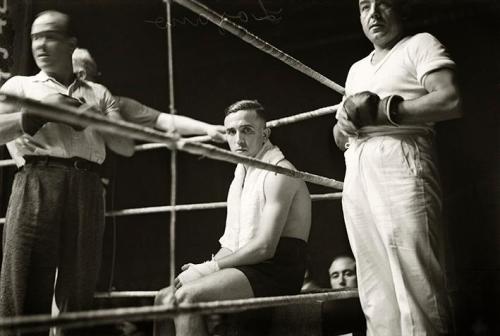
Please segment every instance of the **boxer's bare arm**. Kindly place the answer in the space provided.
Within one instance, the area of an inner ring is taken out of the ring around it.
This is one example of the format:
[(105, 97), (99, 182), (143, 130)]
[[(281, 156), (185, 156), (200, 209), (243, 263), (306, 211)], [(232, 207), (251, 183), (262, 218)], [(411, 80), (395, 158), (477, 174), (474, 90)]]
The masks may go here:
[(240, 249), (220, 259), (216, 259), (221, 269), (235, 266), (258, 263), (273, 257), (280, 238), (287, 221), (293, 200), (302, 181), (284, 175), (271, 173), (267, 175), (264, 186), (266, 201), (257, 231), (253, 239)]
[(233, 253), (230, 249), (222, 247), (214, 256), (214, 259), (218, 260)]
[(201, 135), (206, 134), (218, 140), (223, 141), (224, 137), (225, 130), (223, 126), (215, 125), (210, 124), (205, 122), (193, 119), (189, 117), (178, 115), (173, 116), (169, 114), (165, 113), (160, 113), (157, 120), (155, 127), (158, 129), (165, 131), (171, 131), (175, 128), (181, 135)]

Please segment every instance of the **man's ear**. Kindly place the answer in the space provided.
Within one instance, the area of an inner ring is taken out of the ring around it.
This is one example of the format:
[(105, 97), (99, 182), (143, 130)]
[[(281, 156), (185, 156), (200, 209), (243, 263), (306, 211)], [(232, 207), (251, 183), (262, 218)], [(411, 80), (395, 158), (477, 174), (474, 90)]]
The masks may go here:
[(271, 134), (271, 129), (269, 128), (265, 128), (263, 132), (264, 137), (267, 141), (268, 140)]

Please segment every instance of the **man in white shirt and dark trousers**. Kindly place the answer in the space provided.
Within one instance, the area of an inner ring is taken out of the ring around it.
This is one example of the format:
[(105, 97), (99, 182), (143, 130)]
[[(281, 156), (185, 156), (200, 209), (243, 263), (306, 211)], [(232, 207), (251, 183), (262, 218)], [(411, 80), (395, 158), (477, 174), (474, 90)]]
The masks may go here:
[[(100, 165), (105, 159), (106, 145), (123, 155), (131, 155), (133, 151), (132, 141), (103, 134), (80, 125), (63, 123), (27, 113), (23, 108), (0, 105), (0, 143), (6, 143), (10, 153), (19, 168), (14, 181), (4, 229), (4, 252), (0, 280), (0, 317), (6, 317), (31, 314), (50, 314), (53, 291), (60, 311), (79, 311), (91, 308), (101, 257), (101, 249), (104, 227), (104, 206), (102, 185), (99, 176)], [(56, 11), (46, 11), (39, 14), (34, 21), (31, 30), (32, 50), (35, 61), (41, 71), (36, 76), (16, 76), (8, 80), (0, 91), (63, 106), (78, 107), (83, 104), (91, 106), (94, 112), (118, 119), (118, 106), (105, 86), (77, 79), (73, 73), (71, 56), (76, 44), (69, 16)], [(82, 330), (68, 330), (67, 334), (82, 334)], [(56, 267), (59, 272), (54, 290)], [(16, 332), (3, 332), (2, 335), (14, 335)]]

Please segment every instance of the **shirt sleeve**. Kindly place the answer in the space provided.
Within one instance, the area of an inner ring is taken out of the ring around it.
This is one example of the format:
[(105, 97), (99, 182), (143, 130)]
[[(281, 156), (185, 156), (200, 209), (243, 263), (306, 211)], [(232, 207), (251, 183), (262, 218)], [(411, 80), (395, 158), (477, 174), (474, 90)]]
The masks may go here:
[(156, 124), (158, 117), (161, 112), (147, 106), (133, 99), (126, 97), (116, 97), (119, 102), (119, 106), (120, 112), (124, 120), (144, 126), (154, 128)]
[[(7, 80), (0, 89), (0, 92), (5, 93), (11, 94), (19, 96), (25, 96), (20, 77), (14, 76)], [(4, 104), (0, 104), (0, 113), (11, 113), (20, 111), (22, 109), (19, 107), (14, 107), (10, 105)]]
[(446, 68), (455, 69), (455, 62), (450, 57), (444, 46), (433, 36), (427, 33), (422, 33), (414, 36), (409, 47), (409, 56), (414, 64), (416, 71), (417, 79), (422, 86), (426, 75), (435, 70)]
[(98, 105), (100, 110), (103, 114), (111, 119), (118, 120), (122, 120), (122, 119), (119, 113), (119, 108), (118, 103), (114, 97), (109, 90), (105, 87), (99, 84), (93, 83), (95, 92), (98, 92)]

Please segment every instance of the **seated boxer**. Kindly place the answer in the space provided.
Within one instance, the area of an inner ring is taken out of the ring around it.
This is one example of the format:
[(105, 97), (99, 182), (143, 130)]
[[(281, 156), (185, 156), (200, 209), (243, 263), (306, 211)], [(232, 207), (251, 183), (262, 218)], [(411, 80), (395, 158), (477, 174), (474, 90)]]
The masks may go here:
[[(298, 179), (256, 168), (238, 164), (235, 171), (235, 176), (229, 190), (227, 200), (227, 215), (225, 231), (220, 240), (221, 248), (210, 260), (199, 264), (192, 263), (182, 266), (183, 271), (176, 279), (175, 298), (170, 287), (161, 290), (155, 301), (156, 305), (171, 304), (174, 299), (179, 303), (196, 302), (296, 294), (300, 292), (305, 273), (306, 247), (310, 229), (311, 215), (311, 202), (308, 190), (304, 182)], [(243, 100), (233, 104), (226, 109), (225, 118), (226, 136), (232, 152), (251, 157), (276, 165), (294, 169), (293, 165), (287, 161), (281, 151), (269, 141), (270, 129), (266, 127), (266, 117), (264, 109), (259, 102), (252, 100)], [(182, 315), (174, 319), (176, 335), (207, 335), (206, 326), (200, 315)], [(157, 323), (155, 330), (157, 335), (164, 335), (172, 325), (165, 322)]]

